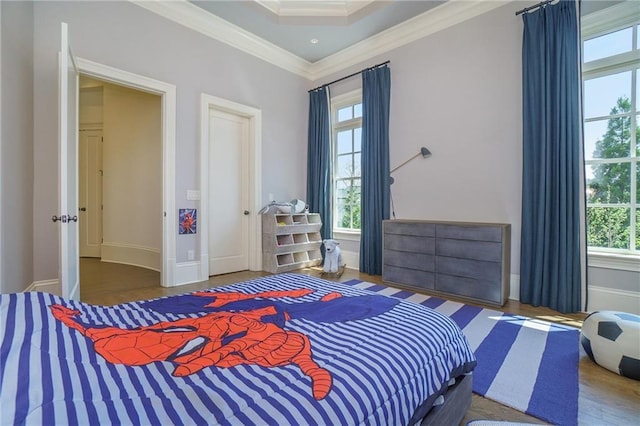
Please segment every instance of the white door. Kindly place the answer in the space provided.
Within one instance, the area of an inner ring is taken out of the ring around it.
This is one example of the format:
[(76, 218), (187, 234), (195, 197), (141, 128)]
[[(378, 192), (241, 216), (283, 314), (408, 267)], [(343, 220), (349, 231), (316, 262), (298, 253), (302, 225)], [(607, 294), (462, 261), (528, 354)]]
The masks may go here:
[(61, 287), (61, 295), (66, 298), (79, 299), (78, 223), (77, 182), (78, 173), (77, 166), (77, 141), (78, 69), (71, 51), (68, 34), (68, 28), (66, 23), (61, 23), (61, 49), (59, 59), (59, 192), (60, 200), (59, 204), (60, 212), (52, 219), (59, 224), (59, 235), (60, 267), (59, 276)]
[(80, 257), (101, 257), (102, 231), (102, 151), (102, 130), (80, 130), (79, 135), (78, 155), (79, 163), (79, 197), (78, 201), (79, 207), (79, 251)]
[(213, 109), (209, 110), (209, 175), (208, 180), (209, 194), (209, 215), (208, 219), (209, 229), (208, 239), (209, 267), (209, 275), (216, 275), (249, 269), (249, 193), (248, 164), (249, 118)]

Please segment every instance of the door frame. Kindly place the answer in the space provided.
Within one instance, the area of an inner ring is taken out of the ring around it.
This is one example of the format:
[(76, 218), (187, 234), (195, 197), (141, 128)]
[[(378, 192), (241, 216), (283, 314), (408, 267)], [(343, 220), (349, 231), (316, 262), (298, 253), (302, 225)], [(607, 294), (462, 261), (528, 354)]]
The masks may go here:
[(176, 240), (177, 230), (175, 199), (175, 151), (176, 129), (176, 86), (171, 84), (77, 57), (77, 64), (80, 73), (88, 76), (145, 92), (161, 96), (163, 173), (162, 184), (163, 198), (162, 202), (163, 210), (162, 249), (161, 253), (162, 261), (160, 284), (164, 287), (171, 287), (181, 284), (176, 282)]
[(201, 131), (200, 142), (200, 218), (199, 222), (200, 234), (200, 262), (199, 281), (209, 279), (209, 255), (208, 251), (209, 233), (208, 224), (209, 216), (209, 184), (208, 179), (210, 166), (209, 161), (209, 111), (212, 109), (244, 117), (249, 120), (248, 162), (249, 178), (249, 192), (248, 196), (250, 208), (249, 225), (249, 270), (254, 271), (262, 271), (262, 247), (261, 240), (262, 223), (258, 213), (262, 206), (262, 110), (218, 97), (201, 93), (200, 124)]

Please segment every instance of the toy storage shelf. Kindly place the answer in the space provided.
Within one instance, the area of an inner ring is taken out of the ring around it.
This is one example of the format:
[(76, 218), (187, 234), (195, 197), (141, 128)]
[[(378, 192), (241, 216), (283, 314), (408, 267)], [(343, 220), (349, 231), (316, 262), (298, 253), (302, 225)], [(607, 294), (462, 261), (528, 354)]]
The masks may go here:
[(322, 261), (320, 248), (322, 241), (320, 230), (322, 223), (319, 213), (297, 213), (293, 214), (283, 213), (276, 213), (272, 214), (263, 214), (262, 219), (263, 243), (263, 270), (273, 273), (286, 272), (306, 267), (319, 265)]

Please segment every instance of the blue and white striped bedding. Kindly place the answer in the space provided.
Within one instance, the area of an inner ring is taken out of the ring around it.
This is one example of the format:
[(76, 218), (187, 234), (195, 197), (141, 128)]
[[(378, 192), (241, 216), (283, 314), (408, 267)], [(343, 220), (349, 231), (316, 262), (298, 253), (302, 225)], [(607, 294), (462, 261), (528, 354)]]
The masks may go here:
[[(453, 377), (472, 371), (476, 360), (461, 330), (449, 318), (424, 306), (345, 285), (296, 274), (281, 274), (210, 290), (205, 294), (188, 294), (108, 307), (89, 305), (38, 292), (0, 295), (0, 424), (88, 424), (109, 423), (142, 424), (412, 424), (419, 420)], [(269, 337), (262, 342), (250, 341), (257, 330)]]

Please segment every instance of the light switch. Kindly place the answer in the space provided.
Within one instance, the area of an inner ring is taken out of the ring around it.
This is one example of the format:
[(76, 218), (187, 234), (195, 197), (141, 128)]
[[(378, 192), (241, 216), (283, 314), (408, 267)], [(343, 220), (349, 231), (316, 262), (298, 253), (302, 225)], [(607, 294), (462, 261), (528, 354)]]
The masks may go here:
[(200, 200), (200, 191), (198, 190), (187, 190), (187, 200), (192, 201), (196, 200)]

